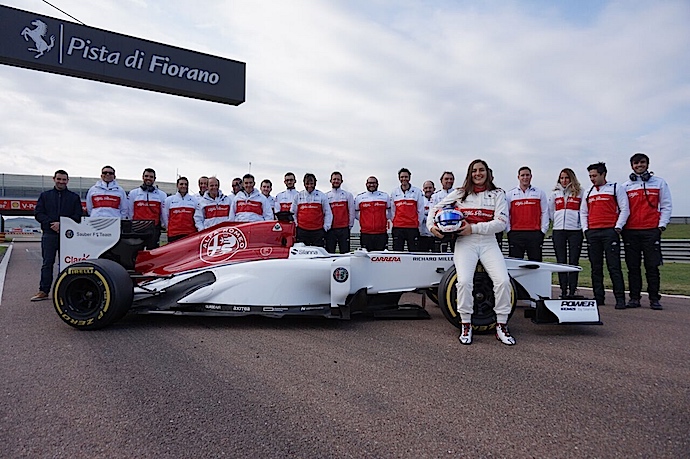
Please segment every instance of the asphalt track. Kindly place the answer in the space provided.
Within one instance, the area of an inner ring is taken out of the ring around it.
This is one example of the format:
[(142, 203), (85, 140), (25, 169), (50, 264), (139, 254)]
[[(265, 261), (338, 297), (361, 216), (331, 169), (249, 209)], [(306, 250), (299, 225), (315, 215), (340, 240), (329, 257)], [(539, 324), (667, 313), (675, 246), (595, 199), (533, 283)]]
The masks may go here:
[(686, 299), (666, 298), (663, 311), (600, 308), (604, 326), (537, 326), (517, 313), (509, 323), (518, 345), (504, 347), (491, 335), (476, 336), (473, 346), (460, 346), (455, 329), (444, 320), (438, 308), (426, 305), (434, 318), (426, 321), (371, 321), (290, 320), (130, 316), (104, 331), (79, 332), (61, 322), (49, 301), (30, 303), (38, 282), (40, 252), (38, 243), (16, 243), (9, 262), (0, 312), (0, 457), (5, 458), (198, 458), (205, 457), (396, 458), (483, 457), (530, 458), (688, 457), (690, 448), (690, 341), (685, 333), (690, 322), (690, 302)]

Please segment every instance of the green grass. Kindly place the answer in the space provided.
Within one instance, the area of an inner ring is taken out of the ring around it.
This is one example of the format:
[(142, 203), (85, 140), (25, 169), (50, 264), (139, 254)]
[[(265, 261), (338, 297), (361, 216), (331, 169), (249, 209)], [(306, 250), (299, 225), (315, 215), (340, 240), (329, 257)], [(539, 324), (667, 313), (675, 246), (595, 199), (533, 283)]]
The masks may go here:
[(690, 224), (669, 224), (666, 230), (662, 234), (662, 239), (690, 239)]
[[(690, 285), (687, 283), (690, 278), (690, 263), (666, 263), (660, 267), (661, 283), (661, 294), (671, 294), (690, 295)], [(580, 273), (578, 283), (579, 287), (587, 287), (591, 288), (591, 267), (588, 260), (585, 258), (580, 260), (580, 264), (583, 269)], [(606, 267), (604, 267), (604, 280), (605, 288), (611, 289), (612, 285)], [(627, 279), (628, 271), (624, 261), (622, 259), (621, 263), (626, 286), (628, 289), (628, 281)], [(554, 273), (552, 280), (554, 285), (559, 285), (558, 276)], [(646, 281), (643, 268), (643, 292), (646, 288)], [(555, 261), (555, 259), (545, 260), (546, 261)]]
[[(666, 230), (662, 234), (662, 239), (690, 239), (690, 224), (669, 224)], [(552, 227), (550, 226), (546, 236), (551, 237), (552, 233)]]

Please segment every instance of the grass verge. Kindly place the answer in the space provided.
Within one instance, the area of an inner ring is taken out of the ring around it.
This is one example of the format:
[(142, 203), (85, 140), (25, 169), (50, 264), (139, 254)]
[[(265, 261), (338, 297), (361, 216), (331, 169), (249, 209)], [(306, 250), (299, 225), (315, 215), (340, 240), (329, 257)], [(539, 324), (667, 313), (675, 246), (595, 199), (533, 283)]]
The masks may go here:
[[(687, 283), (690, 278), (690, 263), (681, 263), (669, 262), (660, 267), (661, 285), (661, 294), (669, 294), (690, 295), (690, 285)], [(591, 288), (591, 266), (588, 259), (581, 259), (580, 264), (583, 269), (580, 273), (578, 281), (578, 286)], [(612, 289), (612, 284), (607, 270), (605, 266), (604, 271), (604, 280), (605, 288)], [(622, 259), (621, 263), (626, 286), (628, 289), (628, 271), (624, 261)], [(558, 275), (554, 274), (552, 279), (553, 285), (558, 285)], [(646, 291), (646, 281), (643, 268), (643, 291)], [(545, 260), (546, 261), (555, 261), (555, 259)]]

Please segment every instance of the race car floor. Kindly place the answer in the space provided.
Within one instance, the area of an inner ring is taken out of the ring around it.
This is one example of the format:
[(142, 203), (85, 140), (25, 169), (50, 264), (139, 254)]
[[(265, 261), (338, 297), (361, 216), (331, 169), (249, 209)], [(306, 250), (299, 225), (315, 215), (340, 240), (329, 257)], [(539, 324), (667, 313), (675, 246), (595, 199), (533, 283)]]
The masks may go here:
[(690, 319), (690, 304), (687, 299), (665, 298), (663, 310), (601, 308), (602, 326), (547, 326), (530, 323), (519, 309), (509, 324), (518, 345), (505, 347), (491, 335), (476, 335), (471, 347), (458, 344), (458, 331), (443, 318), (439, 309), (427, 303), (433, 320), (354, 320), (348, 322), (322, 319), (210, 318), (130, 316), (106, 330), (90, 332), (76, 331), (59, 320), (50, 301), (29, 302), (37, 286), (41, 261), (39, 243), (25, 243), (14, 248), (9, 262), (0, 312), (0, 457), (107, 458), (204, 458), (352, 457), (403, 458), (471, 457), (524, 458), (688, 457), (690, 422), (690, 350), (685, 332)]

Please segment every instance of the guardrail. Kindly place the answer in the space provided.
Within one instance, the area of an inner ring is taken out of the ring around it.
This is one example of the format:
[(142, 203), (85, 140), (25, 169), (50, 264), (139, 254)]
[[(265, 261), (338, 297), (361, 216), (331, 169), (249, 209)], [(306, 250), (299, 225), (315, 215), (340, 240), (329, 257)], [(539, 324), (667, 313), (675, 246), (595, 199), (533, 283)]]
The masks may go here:
[[(664, 261), (669, 261), (690, 262), (690, 240), (684, 239), (662, 239), (661, 247)], [(544, 240), (543, 249), (543, 256), (546, 258), (555, 258), (555, 254), (553, 246), (553, 241), (550, 237)], [(351, 236), (351, 249), (354, 250), (360, 248), (360, 235), (354, 232)], [(504, 236), (502, 247), (502, 251), (507, 257), (508, 253), (508, 248), (507, 237)], [(587, 258), (587, 243), (585, 239), (582, 250), (581, 257)], [(621, 252), (621, 257), (624, 258), (624, 248)], [(392, 241), (389, 236), (389, 249)]]

